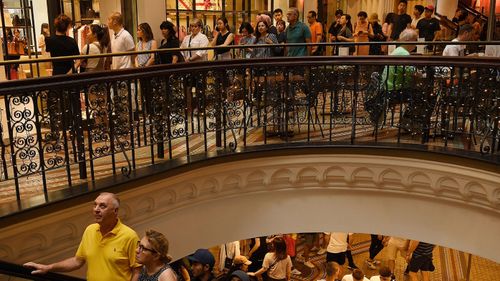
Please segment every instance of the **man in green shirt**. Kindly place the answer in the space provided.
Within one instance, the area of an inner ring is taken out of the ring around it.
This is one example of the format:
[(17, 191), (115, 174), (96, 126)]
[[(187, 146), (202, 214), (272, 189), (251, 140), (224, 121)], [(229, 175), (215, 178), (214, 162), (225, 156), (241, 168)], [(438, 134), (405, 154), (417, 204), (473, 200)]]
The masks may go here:
[[(411, 87), (412, 77), (415, 71), (414, 67), (410, 66), (385, 66), (382, 76), (382, 87), (388, 91), (396, 91)], [(411, 29), (406, 29), (400, 34), (399, 41), (402, 42), (414, 42), (418, 40), (418, 35), (415, 30)], [(390, 55), (393, 56), (410, 56), (410, 51), (415, 48), (415, 44), (404, 44), (396, 48)]]
[[(309, 27), (303, 23), (298, 20), (299, 16), (299, 12), (297, 8), (293, 7), (288, 9), (287, 16), (287, 20), (289, 24), (286, 30), (287, 39), (287, 43), (311, 43), (311, 33)], [(299, 46), (295, 47), (287, 47), (287, 56), (293, 57), (294, 56), (308, 56), (311, 51), (311, 46)]]

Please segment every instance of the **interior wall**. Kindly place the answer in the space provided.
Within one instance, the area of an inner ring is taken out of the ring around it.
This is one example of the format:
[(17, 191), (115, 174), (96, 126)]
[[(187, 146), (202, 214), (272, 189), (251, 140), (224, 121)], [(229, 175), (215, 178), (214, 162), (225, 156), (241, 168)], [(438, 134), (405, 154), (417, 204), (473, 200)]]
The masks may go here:
[(147, 22), (151, 26), (154, 36), (155, 40), (160, 44), (161, 40), (163, 39), (160, 28), (161, 23), (166, 20), (166, 4), (165, 0), (137, 0), (137, 18), (139, 23)]
[(100, 22), (106, 24), (107, 20), (110, 15), (115, 12), (120, 12), (122, 11), (121, 0), (103, 0), (105, 1), (100, 1)]
[(49, 25), (51, 25), (53, 20), (49, 20), (48, 12), (48, 8), (47, 1), (32, 1), (33, 8), (34, 14), (35, 35), (33, 39), (36, 44), (37, 44), (37, 48), (39, 48), (38, 43), (38, 36), (40, 35), (41, 31), (41, 27), (42, 23), (49, 23)]

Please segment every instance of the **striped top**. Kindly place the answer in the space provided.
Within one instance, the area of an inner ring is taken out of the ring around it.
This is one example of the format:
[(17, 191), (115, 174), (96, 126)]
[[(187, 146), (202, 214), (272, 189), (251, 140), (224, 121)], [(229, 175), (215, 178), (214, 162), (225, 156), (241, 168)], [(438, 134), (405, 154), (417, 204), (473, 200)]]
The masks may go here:
[(432, 257), (432, 253), (435, 246), (435, 245), (423, 242), (419, 242), (418, 246), (417, 247), (413, 253), (413, 257), (427, 256)]

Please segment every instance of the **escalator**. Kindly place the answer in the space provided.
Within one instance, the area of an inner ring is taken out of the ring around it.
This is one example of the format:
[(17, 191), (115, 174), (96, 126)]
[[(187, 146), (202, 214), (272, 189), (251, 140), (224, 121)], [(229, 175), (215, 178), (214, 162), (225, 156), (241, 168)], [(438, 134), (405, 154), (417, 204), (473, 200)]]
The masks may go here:
[(30, 269), (25, 268), (21, 265), (10, 263), (11, 262), (0, 261), (0, 281), (23, 281), (27, 280), (38, 281), (82, 281), (86, 279), (82, 279), (66, 275), (55, 273), (50, 273), (43, 275), (32, 275)]

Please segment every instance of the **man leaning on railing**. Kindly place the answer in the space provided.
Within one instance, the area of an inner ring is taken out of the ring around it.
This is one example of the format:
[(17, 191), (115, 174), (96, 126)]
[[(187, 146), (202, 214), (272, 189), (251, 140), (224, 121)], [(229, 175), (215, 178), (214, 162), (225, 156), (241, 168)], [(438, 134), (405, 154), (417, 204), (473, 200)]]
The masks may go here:
[(68, 272), (76, 270), (80, 268), (87, 262), (87, 280), (92, 281), (107, 281), (111, 280), (130, 281), (137, 281), (142, 266), (136, 262), (136, 249), (138, 245), (139, 238), (135, 231), (122, 223), (118, 217), (118, 211), (120, 203), (118, 198), (115, 194), (109, 193), (101, 193), (94, 201), (93, 213), (96, 223), (89, 225), (85, 231), (75, 256), (62, 261), (47, 265), (31, 262), (25, 263), (24, 266), (28, 268), (33, 268), (32, 274), (45, 274), (48, 272)]

